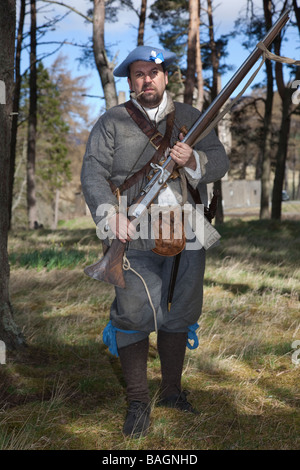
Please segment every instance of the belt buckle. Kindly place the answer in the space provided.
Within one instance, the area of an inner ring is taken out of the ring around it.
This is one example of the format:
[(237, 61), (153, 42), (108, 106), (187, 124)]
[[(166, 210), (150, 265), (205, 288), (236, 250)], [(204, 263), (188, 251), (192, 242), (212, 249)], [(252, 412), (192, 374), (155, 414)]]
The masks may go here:
[(153, 141), (153, 139), (154, 139), (159, 136), (162, 137), (163, 137), (161, 133), (158, 131), (151, 137), (150, 141), (151, 145), (156, 149), (154, 150), (158, 150), (160, 145), (157, 146)]

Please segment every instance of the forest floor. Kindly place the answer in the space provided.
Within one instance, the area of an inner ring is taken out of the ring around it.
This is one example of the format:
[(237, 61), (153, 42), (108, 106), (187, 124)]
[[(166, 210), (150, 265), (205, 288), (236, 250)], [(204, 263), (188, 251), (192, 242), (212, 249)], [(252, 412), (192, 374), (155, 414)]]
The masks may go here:
[(28, 347), (20, 353), (6, 352), (6, 363), (0, 365), (0, 449), (33, 450), (277, 450), (299, 449), (300, 406), (300, 224), (300, 220), (260, 221), (251, 214), (243, 219), (228, 214), (225, 223), (218, 229), (222, 236), (220, 245), (208, 252), (204, 288), (204, 305), (198, 328), (199, 347), (192, 351), (187, 348), (182, 387), (190, 391), (188, 398), (200, 414), (194, 415), (155, 406), (161, 377), (155, 334), (151, 334), (148, 367), (149, 386), (152, 399), (151, 427), (148, 436), (138, 439), (125, 438), (121, 433), (127, 406), (119, 359), (111, 355), (102, 341), (102, 332), (109, 319), (109, 308), (114, 295), (113, 286), (90, 279), (83, 272), (83, 268), (101, 256), (100, 244), (90, 218), (84, 218), (61, 223), (58, 230), (12, 231), (9, 240), (9, 251), (11, 266), (10, 294), (17, 324), (21, 327)]

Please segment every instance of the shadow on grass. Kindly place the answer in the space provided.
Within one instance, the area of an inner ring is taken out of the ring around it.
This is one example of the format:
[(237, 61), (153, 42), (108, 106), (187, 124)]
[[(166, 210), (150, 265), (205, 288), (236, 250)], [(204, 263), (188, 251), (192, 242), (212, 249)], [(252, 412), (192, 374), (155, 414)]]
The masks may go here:
[(204, 286), (211, 287), (218, 286), (222, 288), (223, 290), (228, 291), (236, 295), (245, 294), (251, 291), (257, 295), (261, 295), (267, 292), (274, 291), (281, 295), (291, 295), (293, 292), (293, 290), (285, 287), (271, 287), (267, 285), (261, 285), (254, 291), (252, 287), (247, 284), (239, 283), (222, 282), (214, 280), (209, 278), (204, 278)]
[[(13, 354), (8, 359), (9, 366), (0, 370), (0, 410), (5, 411), (7, 437), (12, 433), (20, 432), (26, 436), (24, 447), (38, 449), (118, 449), (127, 447), (121, 432), (126, 411), (125, 386), (121, 371), (119, 360), (108, 352), (106, 346), (91, 340), (82, 345), (61, 343), (53, 337), (50, 346), (30, 345), (20, 356)], [(297, 447), (297, 416), (295, 410), (296, 400), (284, 386), (274, 385), (272, 378), (263, 380), (259, 385), (263, 396), (275, 398), (287, 406), (285, 410), (282, 406), (268, 410), (267, 404), (258, 411), (255, 405), (253, 411), (246, 398), (240, 401), (246, 405), (241, 409), (236, 390), (240, 385), (240, 377), (232, 371), (221, 370), (205, 371), (200, 364), (198, 374), (183, 379), (190, 391), (189, 399), (200, 415), (194, 415), (155, 406), (155, 398), (161, 380), (157, 377), (149, 379), (149, 387), (153, 401), (152, 424), (149, 436), (138, 442), (128, 444), (134, 448), (155, 449), (291, 449)], [(149, 358), (149, 368), (156, 367)]]
[(84, 262), (90, 263), (102, 256), (102, 246), (100, 241), (96, 236), (95, 232), (90, 229), (83, 229), (81, 230), (58, 230), (54, 231), (48, 230), (42, 230), (37, 232), (23, 232), (10, 236), (9, 251), (9, 260), (12, 266), (40, 269), (44, 267), (48, 269), (61, 268), (65, 267), (72, 268)]
[(233, 255), (239, 261), (246, 260), (252, 262), (278, 264), (282, 262), (298, 267), (300, 262), (300, 221), (283, 221), (285, 222), (266, 220), (255, 220), (246, 222), (241, 220), (232, 220), (216, 227), (222, 236), (220, 246), (208, 252), (209, 256), (215, 258)]
[(33, 231), (25, 230), (11, 231), (9, 235), (9, 246), (15, 246), (20, 241), (24, 243), (28, 242), (28, 246), (38, 246), (44, 243), (50, 245), (56, 242), (62, 243), (65, 247), (73, 246), (79, 244), (84, 246), (92, 243), (99, 244), (99, 240), (97, 237), (95, 229), (85, 228), (83, 229), (58, 229), (54, 230), (46, 229), (41, 229)]
[(49, 348), (30, 344), (20, 355), (8, 353), (7, 366), (0, 368), (0, 449), (94, 449), (101, 448), (99, 442), (104, 433), (103, 446), (110, 450), (112, 442), (111, 438), (114, 434), (121, 433), (115, 441), (122, 440), (121, 429), (126, 410), (126, 405), (121, 373), (118, 362), (104, 351), (103, 347), (93, 341), (89, 341), (84, 345), (70, 345), (52, 341)]
[[(16, 436), (20, 429), (25, 436), (23, 448), (44, 449), (120, 449), (129, 446), (122, 437), (121, 431), (126, 411), (125, 387), (118, 359), (110, 355), (105, 346), (96, 340), (107, 322), (111, 289), (98, 283), (86, 282), (83, 274), (76, 271), (37, 273), (31, 278), (31, 271), (20, 270), (12, 287), (12, 300), (16, 305), (17, 321), (27, 330), (29, 347), (23, 354), (8, 353), (7, 365), (0, 368), (0, 422), (5, 430), (6, 447), (11, 444), (10, 436)], [(291, 449), (300, 444), (297, 440), (295, 407), (299, 405), (290, 389), (272, 376), (263, 377), (257, 384), (264, 401), (260, 407), (245, 398), (238, 400), (237, 391), (242, 397), (247, 388), (242, 386), (242, 378), (233, 371), (221, 370), (204, 370), (200, 363), (193, 376), (188, 378), (187, 385), (191, 392), (189, 399), (200, 412), (199, 416), (189, 415), (172, 410), (154, 408), (150, 434), (140, 443), (131, 443), (132, 448), (165, 449)], [(245, 254), (250, 257), (252, 248), (258, 261), (267, 260), (276, 266), (285, 260), (289, 266), (299, 267), (299, 223), (280, 224), (237, 221), (220, 229), (223, 237), (220, 247), (210, 252), (213, 258), (231, 254), (237, 259), (244, 260)], [(94, 237), (91, 230), (62, 231), (56, 232), (58, 242), (64, 238), (64, 246), (70, 246), (81, 241), (91, 248), (95, 242), (83, 237)], [(153, 376), (149, 381), (152, 398), (156, 395), (159, 385), (159, 365), (155, 357), (150, 357), (149, 364)], [(246, 293), (251, 290), (247, 284), (226, 282), (219, 285), (237, 295)], [(51, 231), (32, 235), (35, 240), (25, 239), (32, 250), (44, 243), (48, 244)], [(255, 345), (255, 356), (268, 354), (268, 344)], [(244, 361), (251, 365), (254, 353), (249, 350), (244, 353)], [(279, 347), (270, 351), (279, 356), (286, 353), (288, 349)], [(268, 405), (268, 396), (278, 399), (277, 407)], [(206, 285), (217, 285), (212, 279), (205, 279)], [(15, 253), (21, 253), (23, 248), (19, 246)], [(236, 250), (237, 243), (241, 245), (241, 251)], [(259, 286), (262, 293), (266, 286)], [(222, 328), (217, 332), (222, 335)]]
[(296, 413), (277, 409), (272, 414), (248, 410), (239, 411), (234, 402), (234, 395), (228, 390), (221, 389), (210, 391), (202, 391), (193, 395), (193, 403), (201, 413), (197, 416), (182, 414), (176, 411), (168, 421), (174, 425), (169, 427), (172, 440), (176, 439), (180, 449), (186, 444), (188, 449), (219, 450), (283, 450), (300, 448), (297, 433)]

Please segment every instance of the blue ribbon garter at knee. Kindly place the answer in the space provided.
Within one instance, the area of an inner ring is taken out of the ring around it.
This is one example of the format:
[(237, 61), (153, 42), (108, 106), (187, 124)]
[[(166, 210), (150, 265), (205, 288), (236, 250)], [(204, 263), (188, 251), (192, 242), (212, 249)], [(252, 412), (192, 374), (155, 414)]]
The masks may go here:
[[(187, 347), (190, 349), (195, 349), (199, 346), (199, 342), (196, 332), (197, 328), (198, 330), (199, 325), (200, 324), (196, 323), (188, 327), (188, 332)], [(192, 341), (193, 343), (190, 342)]]
[(114, 326), (113, 326), (111, 321), (109, 321), (103, 332), (103, 341), (106, 346), (108, 346), (110, 353), (118, 357), (119, 356), (118, 351), (116, 337), (116, 332), (118, 331), (124, 333), (132, 334), (133, 333), (138, 333), (138, 331), (132, 330), (126, 330), (120, 329)]

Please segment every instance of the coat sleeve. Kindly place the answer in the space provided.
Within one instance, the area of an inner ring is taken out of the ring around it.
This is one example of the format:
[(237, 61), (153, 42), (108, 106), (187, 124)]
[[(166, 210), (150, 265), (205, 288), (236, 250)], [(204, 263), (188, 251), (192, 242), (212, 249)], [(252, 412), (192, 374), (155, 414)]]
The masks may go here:
[[(195, 144), (194, 149), (198, 152), (200, 163), (201, 175), (198, 181), (192, 178), (186, 170), (185, 172), (186, 176), (191, 185), (195, 188), (199, 184), (208, 184), (219, 180), (225, 175), (229, 168), (229, 161), (223, 145), (217, 136), (215, 131), (213, 130), (199, 142)], [(183, 103), (176, 103), (176, 106), (180, 123), (182, 125), (184, 124), (189, 130), (193, 126), (200, 116), (200, 111), (191, 106)]]
[(85, 199), (96, 225), (103, 219), (107, 217), (109, 210), (112, 214), (118, 207), (118, 202), (111, 190), (108, 180), (111, 175), (113, 163), (114, 147), (113, 126), (111, 126), (105, 116), (101, 116), (92, 130), (88, 140), (81, 170), (81, 179), (82, 189)]
[(194, 149), (199, 151), (200, 162), (201, 172), (201, 177), (198, 183), (203, 183), (208, 184), (219, 180), (225, 175), (229, 168), (229, 160), (224, 147), (218, 138), (214, 130), (213, 130), (203, 139), (195, 145)]

